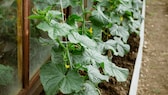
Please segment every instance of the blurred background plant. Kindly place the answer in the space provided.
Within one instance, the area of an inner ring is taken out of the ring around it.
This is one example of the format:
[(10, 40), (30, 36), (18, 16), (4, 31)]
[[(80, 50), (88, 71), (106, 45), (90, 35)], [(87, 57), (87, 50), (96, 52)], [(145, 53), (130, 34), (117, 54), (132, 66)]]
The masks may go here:
[(14, 56), (16, 51), (16, 11), (17, 9), (15, 0), (11, 0), (5, 1), (7, 0), (1, 0), (0, 3), (1, 7), (0, 5), (0, 23), (1, 21), (0, 26), (1, 26), (0, 29), (0, 60), (1, 64), (3, 64), (6, 62), (2, 61), (6, 54), (7, 56), (8, 54), (8, 57), (12, 56), (12, 59), (10, 60), (14, 60), (10, 62), (16, 62), (16, 56)]
[[(0, 0), (0, 27), (0, 60), (0, 85), (1, 89), (4, 87), (6, 87), (12, 83), (14, 79), (14, 72), (15, 74), (14, 68), (16, 68), (17, 64), (16, 66), (13, 64), (17, 62), (16, 49), (16, 14), (17, 6), (15, 0), (7, 0), (9, 1), (4, 0)], [(0, 93), (1, 94), (3, 93)], [(1, 90), (0, 91), (1, 92)]]
[(0, 6), (1, 4), (0, 9), (0, 23), (1, 21), (0, 26), (1, 24), (0, 33), (0, 40), (11, 41), (17, 41), (15, 40), (16, 34), (16, 11), (17, 9), (15, 0), (11, 0), (5, 1), (7, 0), (3, 0), (1, 1), (0, 2)]
[[(0, 64), (0, 77), (1, 75), (0, 80), (0, 86), (5, 86), (12, 83), (13, 77), (13, 72), (14, 74), (13, 69), (13, 68), (9, 66), (7, 66)], [(3, 77), (2, 78), (2, 76), (3, 76)]]

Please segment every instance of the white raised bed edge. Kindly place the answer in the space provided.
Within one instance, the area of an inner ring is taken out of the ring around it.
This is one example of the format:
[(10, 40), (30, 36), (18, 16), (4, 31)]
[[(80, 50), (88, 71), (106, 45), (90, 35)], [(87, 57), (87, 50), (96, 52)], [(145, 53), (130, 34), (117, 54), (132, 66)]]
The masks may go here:
[(144, 18), (141, 25), (140, 32), (140, 41), (137, 57), (135, 63), (134, 70), (133, 74), (130, 88), (129, 95), (136, 95), (137, 93), (138, 83), (140, 72), (141, 65), (142, 61), (143, 48), (144, 36), (144, 30), (145, 26), (144, 28), (145, 19), (144, 21), (145, 17), (145, 4), (146, 0), (143, 0), (142, 15), (143, 19)]

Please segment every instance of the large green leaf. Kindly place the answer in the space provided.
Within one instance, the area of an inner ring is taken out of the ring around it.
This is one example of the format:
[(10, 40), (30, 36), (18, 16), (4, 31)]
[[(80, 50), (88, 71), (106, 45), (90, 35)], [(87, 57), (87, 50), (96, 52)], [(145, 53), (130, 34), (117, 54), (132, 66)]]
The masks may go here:
[(92, 11), (92, 17), (91, 15), (90, 19), (94, 25), (102, 27), (103, 25), (107, 25), (110, 21), (111, 22), (107, 16), (103, 13), (100, 6), (97, 6), (97, 10)]
[(47, 95), (54, 95), (60, 90), (62, 93), (67, 94), (77, 91), (79, 91), (81, 88), (83, 84), (83, 80), (80, 76), (76, 71), (72, 70), (67, 71), (67, 70), (63, 64), (58, 64), (48, 63), (46, 64), (45, 64), (41, 67), (40, 72), (40, 78), (45, 91)]
[(120, 16), (115, 13), (116, 12), (111, 12), (110, 17), (112, 22), (118, 24), (120, 24), (121, 23)]
[[(104, 63), (104, 72), (105, 72), (105, 74), (111, 75), (110, 76), (116, 77), (118, 81), (125, 81), (127, 79), (127, 76), (128, 76), (128, 69), (120, 68), (116, 66), (108, 60), (108, 57), (101, 55), (102, 54), (95, 50), (87, 50), (86, 48), (85, 52), (84, 52), (83, 57), (80, 58), (78, 56), (79, 60), (78, 60), (80, 62), (86, 63), (86, 64), (89, 63), (92, 64), (94, 68), (98, 68), (96, 67), (96, 63)], [(91, 81), (92, 79), (96, 79), (95, 81), (102, 78), (98, 78), (101, 77), (101, 76), (98, 77), (97, 75), (98, 75), (98, 72), (92, 68), (90, 67), (89, 70), (91, 70), (91, 71), (88, 72), (88, 75), (89, 75), (89, 72), (91, 72), (91, 75), (90, 75), (92, 78), (91, 78)], [(106, 78), (103, 76), (103, 79), (107, 79), (107, 77)], [(94, 70), (93, 72), (92, 70)], [(95, 74), (94, 76), (93, 74)], [(92, 74), (93, 76), (91, 76)], [(89, 66), (89, 65), (88, 65)], [(95, 71), (95, 72), (94, 72)], [(97, 78), (96, 78), (97, 77)]]
[(93, 64), (91, 65), (95, 66), (97, 65), (97, 63), (101, 63), (105, 61), (106, 60), (108, 60), (108, 57), (106, 56), (104, 56), (100, 53), (102, 52), (97, 51), (96, 47), (95, 49), (85, 49), (85, 50), (82, 55), (76, 55), (78, 56), (74, 55), (76, 56), (73, 55), (73, 59), (74, 63), (80, 63), (86, 66), (87, 65)]
[[(133, 17), (131, 18), (135, 19), (139, 20), (137, 19), (141, 20), (142, 18), (141, 11), (139, 10), (133, 10)], [(139, 22), (141, 22), (140, 20)]]
[(87, 36), (85, 35), (81, 35), (77, 32), (72, 32), (72, 33), (68, 35), (68, 38), (71, 43), (81, 43), (81, 45), (85, 47), (92, 48), (96, 47), (96, 45), (97, 45), (95, 41), (91, 39)]
[(87, 70), (89, 78), (93, 83), (100, 83), (100, 82), (105, 80), (106, 81), (108, 82), (109, 80), (109, 76), (105, 75), (102, 75), (99, 70), (100, 69), (93, 67), (95, 66), (90, 65), (88, 67), (87, 65), (88, 72)]
[(65, 23), (59, 23), (53, 20), (51, 20), (50, 24), (51, 22), (50, 26), (47, 22), (42, 22), (39, 24), (38, 24), (37, 28), (38, 28), (44, 31), (47, 31), (50, 38), (54, 40), (60, 36), (65, 36), (69, 34), (71, 29), (72, 29), (72, 27)]
[(83, 90), (79, 92), (74, 94), (75, 95), (99, 95), (98, 90), (95, 86), (91, 81), (86, 81), (84, 84), (84, 90)]
[(127, 53), (130, 51), (130, 46), (128, 44), (124, 44), (121, 40), (120, 38), (114, 37), (114, 40), (107, 40), (109, 41), (105, 42), (106, 44), (105, 45), (105, 49), (111, 49), (113, 51), (114, 55), (118, 55), (122, 57)]
[(127, 29), (122, 26), (116, 25), (118, 24), (114, 24), (110, 29), (110, 31), (111, 35), (116, 36), (118, 36), (122, 38), (125, 43), (127, 42), (129, 35), (129, 33)]
[(139, 34), (140, 27), (141, 25), (141, 21), (139, 20), (133, 20), (131, 17), (131, 23), (129, 25), (131, 32), (135, 32), (135, 33)]
[[(73, 28), (66, 23), (59, 23), (53, 20), (50, 22), (52, 23), (52, 27), (54, 27), (54, 35), (58, 36), (64, 36), (68, 35)], [(54, 37), (56, 36), (52, 36)], [(52, 34), (51, 33), (51, 35), (52, 35)], [(49, 34), (49, 36), (50, 36), (50, 35)]]
[(60, 11), (54, 10), (49, 10), (46, 14), (46, 18), (49, 20), (57, 18), (58, 19), (62, 19), (62, 15)]
[(92, 38), (97, 41), (102, 41), (102, 31), (101, 27), (100, 27), (93, 25), (92, 24), (93, 32)]
[(57, 64), (49, 63), (44, 65), (43, 65), (40, 70), (40, 79), (44, 88), (45, 91), (47, 95), (55, 95), (59, 90), (59, 88), (61, 80), (63, 80), (63, 79), (65, 76), (64, 72), (66, 72), (66, 70), (61, 64)]
[(109, 62), (105, 62), (104, 65), (104, 70), (105, 74), (109, 74), (111, 76), (116, 77), (117, 81), (123, 82), (121, 81), (126, 81), (129, 73), (128, 69), (118, 67), (113, 63)]
[(37, 27), (37, 28), (47, 32), (48, 31), (53, 31), (53, 27), (52, 27), (46, 22), (42, 22), (38, 24)]
[(130, 11), (132, 7), (132, 0), (121, 0), (121, 3), (116, 10), (118, 12), (121, 14), (123, 14), (127, 11)]
[(105, 42), (99, 42), (97, 48), (97, 50), (101, 52), (103, 54), (105, 54), (107, 50), (111, 50), (112, 51), (114, 55), (118, 55), (118, 53), (116, 49), (116, 45), (115, 47), (116, 43), (116, 42), (112, 40), (113, 41), (109, 40)]
[(111, 39), (107, 41), (102, 43), (102, 42), (99, 43), (97, 47), (97, 50), (101, 52), (103, 55), (106, 50), (111, 50), (112, 51), (114, 55), (123, 57), (124, 55), (130, 51), (130, 46), (127, 44), (123, 43), (123, 40), (122, 42), (121, 38), (114, 37), (113, 41), (112, 39)]
[(86, 81), (85, 85), (84, 83), (85, 91), (84, 90), (85, 94), (83, 95), (99, 95), (98, 91), (94, 84), (92, 82), (88, 81)]
[(108, 60), (108, 57), (101, 54), (101, 52), (100, 52), (95, 49), (94, 50), (92, 49), (86, 49), (84, 54), (86, 59), (87, 59), (89, 63), (89, 61), (93, 63), (91, 64), (96, 63), (101, 63), (105, 61), (106, 60)]
[[(120, 68), (116, 66), (108, 60), (108, 57), (101, 55), (102, 54), (95, 50), (86, 50), (83, 55), (82, 57), (78, 57), (78, 60), (79, 62), (82, 62), (87, 64), (88, 63), (88, 66), (89, 66), (89, 63), (92, 64), (94, 68), (98, 68), (96, 67), (96, 63), (104, 63), (104, 66), (103, 67), (104, 67), (104, 72), (105, 72), (105, 74), (111, 75), (110, 76), (116, 77), (116, 78), (118, 81), (125, 81), (127, 79), (127, 76), (128, 76), (128, 69)], [(93, 77), (91, 78), (91, 81), (92, 79), (97, 79), (95, 81), (102, 78), (99, 78), (99, 77), (102, 77), (100, 76), (98, 77), (98, 72), (95, 70), (95, 72), (91, 70), (94, 70), (93, 68), (89, 68), (91, 71), (88, 72), (88, 75), (89, 75), (89, 72), (91, 72), (91, 75), (90, 76)], [(107, 79), (108, 78), (103, 76), (103, 78), (102, 79)], [(93, 75), (94, 73), (95, 75)], [(91, 76), (92, 74), (93, 76)], [(97, 77), (97, 78), (96, 78)]]
[(56, 46), (52, 48), (51, 53), (51, 59), (52, 63), (56, 64), (63, 63), (63, 49), (59, 48), (61, 47), (56, 47)]
[(84, 82), (82, 78), (83, 77), (79, 77), (81, 76), (77, 73), (78, 72), (74, 70), (70, 70), (64, 78), (61, 83), (60, 88), (61, 92), (63, 92), (65, 94), (69, 94), (73, 92), (77, 92), (81, 90), (82, 87)]
[(95, 49), (85, 49), (85, 50), (82, 55), (74, 56), (73, 55), (73, 59), (74, 63), (80, 63), (86, 66), (86, 65), (90, 65), (91, 64), (96, 67), (97, 65), (97, 63), (101, 63), (105, 61), (106, 60), (108, 60), (108, 57), (106, 56), (104, 56), (100, 53), (102, 52), (97, 51), (96, 47)]
[(141, 7), (142, 9), (142, 4), (143, 4), (141, 0), (134, 0), (132, 1), (133, 3), (133, 7), (134, 9), (138, 9), (138, 11)]

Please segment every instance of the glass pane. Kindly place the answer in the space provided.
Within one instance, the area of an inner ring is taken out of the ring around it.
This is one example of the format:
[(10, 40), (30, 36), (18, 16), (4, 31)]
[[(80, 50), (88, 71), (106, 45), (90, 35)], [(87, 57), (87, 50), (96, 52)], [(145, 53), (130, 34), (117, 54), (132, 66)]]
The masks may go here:
[(93, 5), (93, 2), (91, 0), (87, 0), (87, 7), (90, 11)]
[(17, 48), (16, 33), (17, 35), (16, 27), (17, 23), (16, 22), (17, 8), (17, 4), (15, 0), (1, 0), (0, 3), (0, 39), (0, 95), (16, 95), (20, 89), (21, 87), (21, 85), (18, 78), (17, 55)]
[[(30, 80), (34, 74), (38, 71), (42, 64), (43, 64), (48, 60), (50, 56), (50, 52), (51, 48), (50, 46), (46, 46), (39, 42), (39, 38), (43, 38), (47, 39), (48, 37), (46, 33), (37, 29), (36, 27), (38, 23), (38, 21), (33, 20), (29, 21), (31, 22), (30, 27), (30, 70), (29, 68), (30, 76)], [(45, 1), (37, 0), (32, 0), (33, 9), (31, 10), (43, 9), (48, 6), (46, 5), (48, 4), (47, 1), (43, 0)]]

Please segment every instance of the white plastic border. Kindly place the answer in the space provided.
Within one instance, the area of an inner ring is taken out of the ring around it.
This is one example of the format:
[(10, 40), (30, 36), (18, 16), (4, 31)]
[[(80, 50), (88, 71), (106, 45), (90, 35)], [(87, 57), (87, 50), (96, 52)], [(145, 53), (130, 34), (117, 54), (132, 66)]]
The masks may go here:
[[(130, 88), (129, 95), (136, 95), (137, 93), (138, 83), (140, 72), (141, 65), (142, 61), (143, 45), (144, 39), (144, 25), (145, 21), (143, 20), (141, 25), (140, 34), (140, 41), (137, 57), (135, 63), (134, 70), (133, 74)], [(145, 4), (146, 0), (143, 0), (142, 15), (145, 20)]]

